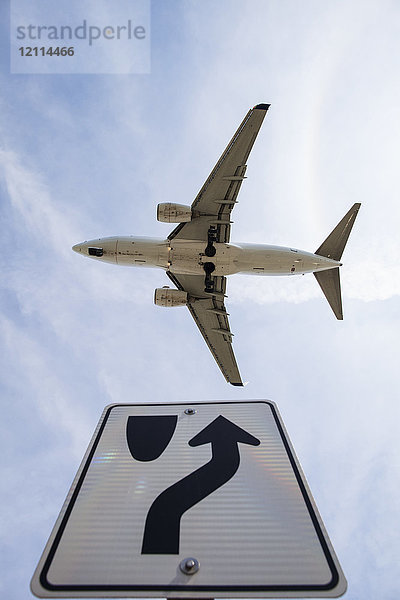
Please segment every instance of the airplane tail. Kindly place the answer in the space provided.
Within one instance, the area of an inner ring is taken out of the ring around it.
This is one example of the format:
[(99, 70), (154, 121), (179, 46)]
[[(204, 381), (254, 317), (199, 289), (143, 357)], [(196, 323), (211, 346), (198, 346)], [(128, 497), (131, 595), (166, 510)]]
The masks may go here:
[(329, 269), (324, 271), (316, 272), (314, 274), (323, 292), (335, 315), (338, 320), (343, 320), (343, 316), (340, 281), (339, 267)]
[[(340, 261), (361, 204), (356, 202), (317, 250), (315, 254)], [(313, 273), (317, 280), (337, 319), (342, 320), (343, 316), (340, 281), (339, 267), (333, 267), (335, 268)]]

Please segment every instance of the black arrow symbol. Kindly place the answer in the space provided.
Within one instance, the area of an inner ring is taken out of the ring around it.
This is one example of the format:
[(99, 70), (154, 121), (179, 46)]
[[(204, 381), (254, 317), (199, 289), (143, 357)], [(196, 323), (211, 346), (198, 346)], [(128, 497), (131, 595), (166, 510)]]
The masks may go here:
[(233, 477), (240, 464), (239, 442), (255, 446), (259, 445), (260, 441), (221, 415), (188, 442), (191, 447), (211, 443), (212, 457), (210, 461), (195, 471), (162, 492), (154, 501), (149, 510), (146, 520), (142, 548), (142, 554), (179, 554), (180, 524), (181, 517), (186, 511), (223, 485)]

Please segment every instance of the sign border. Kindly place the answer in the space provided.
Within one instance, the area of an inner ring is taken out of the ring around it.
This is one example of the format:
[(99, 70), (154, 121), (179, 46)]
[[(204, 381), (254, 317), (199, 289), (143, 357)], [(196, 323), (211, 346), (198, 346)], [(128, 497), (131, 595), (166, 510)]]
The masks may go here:
[[(56, 523), (31, 582), (32, 591), (36, 588), (35, 584), (37, 580), (44, 591), (52, 593), (60, 592), (67, 597), (68, 592), (76, 594), (80, 592), (85, 595), (91, 592), (107, 592), (114, 593), (139, 592), (188, 593), (199, 592), (216, 593), (235, 593), (285, 592), (291, 595), (296, 591), (303, 595), (307, 592), (315, 596), (319, 592), (334, 591), (340, 581), (344, 584), (344, 589), (341, 594), (346, 590), (346, 581), (343, 574), (341, 579), (335, 560), (335, 555), (302, 471), (275, 403), (271, 401), (261, 400), (248, 400), (246, 401), (212, 401), (165, 403), (117, 403), (106, 406), (88, 448), (57, 521), (61, 518), (60, 524)], [(143, 406), (147, 407), (162, 406), (178, 406), (214, 404), (256, 404), (267, 404), (270, 408), (301, 492), (331, 573), (331, 580), (325, 584), (221, 585), (211, 585), (169, 584), (163, 585), (125, 584), (121, 585), (89, 584), (52, 584), (47, 578), (49, 570), (71, 513), (76, 501), (97, 447), (112, 410), (116, 408), (130, 406)], [(46, 550), (50, 546), (46, 557)]]

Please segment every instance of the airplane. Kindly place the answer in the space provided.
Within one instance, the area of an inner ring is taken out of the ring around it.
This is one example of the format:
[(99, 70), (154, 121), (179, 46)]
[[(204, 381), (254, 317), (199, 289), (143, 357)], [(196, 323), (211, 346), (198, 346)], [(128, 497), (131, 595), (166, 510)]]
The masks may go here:
[(238, 193), (245, 178), (247, 160), (270, 104), (261, 103), (249, 110), (191, 205), (184, 205), (168, 202), (157, 205), (157, 220), (164, 223), (179, 223), (165, 240), (140, 237), (106, 237), (75, 244), (72, 249), (79, 254), (104, 262), (128, 266), (158, 267), (164, 270), (176, 289), (165, 286), (155, 290), (154, 301), (156, 305), (166, 307), (187, 306), (227, 382), (235, 386), (244, 386), (232, 347), (232, 335), (225, 305), (227, 276), (238, 273), (262, 275), (291, 275), (313, 273), (317, 280), (337, 319), (343, 319), (339, 271), (341, 257), (361, 204), (356, 202), (316, 251), (312, 253), (289, 247), (230, 242), (231, 224), (231, 213), (237, 202)]

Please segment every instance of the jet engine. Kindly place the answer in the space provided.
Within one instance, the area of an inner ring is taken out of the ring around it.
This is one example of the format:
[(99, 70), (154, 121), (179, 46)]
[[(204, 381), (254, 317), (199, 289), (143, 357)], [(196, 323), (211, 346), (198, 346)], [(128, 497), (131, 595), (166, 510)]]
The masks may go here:
[(191, 221), (192, 217), (192, 212), (190, 206), (172, 203), (160, 203), (157, 207), (157, 220), (161, 222), (172, 223), (176, 223), (187, 222)]
[(155, 290), (154, 303), (159, 306), (166, 307), (170, 307), (181, 306), (186, 305), (188, 298), (188, 294), (187, 292), (175, 289), (171, 289), (168, 287), (164, 287), (162, 288), (158, 288)]

